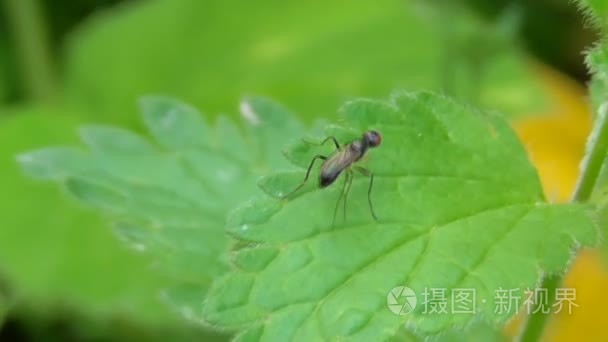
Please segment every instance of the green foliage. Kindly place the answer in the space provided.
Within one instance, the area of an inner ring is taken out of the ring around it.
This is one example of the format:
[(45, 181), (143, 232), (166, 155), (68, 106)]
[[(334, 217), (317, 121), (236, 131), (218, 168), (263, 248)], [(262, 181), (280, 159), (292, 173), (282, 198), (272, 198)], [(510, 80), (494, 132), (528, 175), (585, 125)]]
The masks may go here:
[[(20, 111), (0, 128), (0, 159), (9, 164), (16, 152), (67, 141), (62, 137), (80, 120), (62, 118), (66, 111), (100, 121), (129, 122), (134, 102), (143, 93), (169, 93), (210, 110), (209, 117), (218, 112), (230, 112), (240, 94), (252, 92), (271, 95), (297, 109), (305, 117), (328, 116), (343, 99), (359, 96), (381, 96), (396, 87), (441, 89), (484, 107), (499, 108), (511, 115), (535, 110), (546, 101), (518, 48), (514, 49), (513, 26), (508, 15), (497, 26), (483, 22), (463, 9), (440, 12), (451, 20), (453, 30), (442, 31), (427, 7), (395, 0), (349, 2), (347, 11), (341, 2), (314, 2), (296, 5), (276, 0), (249, 2), (181, 0), (135, 2), (97, 15), (72, 36), (61, 69), (67, 71), (59, 92), (64, 96), (58, 108), (39, 108), (34, 116)], [(74, 148), (47, 149), (29, 169), (37, 177), (59, 179), (75, 197), (107, 213), (119, 237), (136, 248), (157, 255), (155, 267), (182, 284), (176, 285), (145, 267), (146, 262), (117, 246), (101, 221), (63, 201), (60, 191), (22, 180), (13, 165), (5, 165), (9, 172), (0, 185), (6, 193), (0, 231), (0, 257), (10, 279), (28, 295), (67, 298), (93, 310), (121, 307), (138, 315), (157, 319), (166, 315), (154, 300), (158, 287), (173, 286), (164, 293), (188, 315), (197, 317), (209, 280), (227, 269), (222, 252), (229, 242), (220, 232), (228, 209), (255, 192), (256, 177), (289, 166), (278, 151), (287, 139), (302, 136), (300, 129), (273, 131), (273, 126), (247, 126), (246, 139), (226, 117), (219, 117), (213, 127), (193, 119), (174, 131), (165, 131), (152, 112), (145, 118), (156, 144), (123, 130), (101, 126), (89, 126), (81, 131), (90, 151)], [(275, 182), (294, 185), (302, 175), (296, 172), (273, 182), (271, 175), (259, 181), (261, 186), (271, 197), (284, 189)], [(13, 75), (0, 71), (0, 97), (14, 92), (3, 80)], [(183, 180), (202, 183), (184, 190), (171, 172), (179, 169)], [(236, 184), (223, 189), (222, 178), (238, 177)], [(206, 132), (221, 142), (198, 141)], [(305, 160), (294, 152), (289, 157), (300, 166)], [(198, 230), (177, 228), (194, 221)], [(457, 43), (448, 50), (445, 45), (452, 41)], [(208, 213), (195, 210), (204, 205)], [(250, 267), (260, 268), (258, 259)], [(203, 251), (198, 241), (205, 240)], [(446, 73), (454, 77), (446, 81)]]
[[(3, 113), (13, 116), (2, 124), (0, 159), (10, 164), (16, 153), (41, 146), (71, 142), (65, 138), (77, 123), (84, 121), (132, 123), (134, 103), (141, 94), (152, 92), (175, 95), (208, 110), (211, 118), (218, 112), (232, 113), (238, 98), (249, 92), (270, 94), (297, 109), (303, 118), (329, 116), (343, 99), (358, 96), (381, 96), (397, 86), (445, 89), (444, 70), (454, 70), (452, 94), (475, 101), (471, 84), (476, 85), (478, 101), (485, 106), (502, 108), (510, 114), (532, 111), (546, 101), (519, 50), (513, 48), (513, 38), (502, 35), (499, 40), (483, 39), (496, 53), (484, 60), (485, 70), (479, 83), (477, 70), (470, 72), (471, 59), (444, 58), (444, 42), (457, 39), (459, 53), (476, 46), (476, 31), (490, 37), (501, 30), (463, 10), (445, 12), (459, 28), (450, 36), (436, 28), (431, 8), (394, 0), (349, 2), (347, 11), (342, 2), (315, 1), (304, 4), (267, 0), (254, 2), (179, 0), (134, 2), (96, 13), (70, 37), (61, 62), (63, 72), (56, 107), (21, 108)], [(65, 296), (94, 310), (120, 306), (123, 300), (140, 315), (156, 314), (155, 289), (166, 285), (143, 266), (145, 262), (122, 250), (103, 227), (101, 220), (64, 202), (59, 191), (23, 180), (13, 165), (7, 165), (8, 174), (0, 183), (7, 194), (2, 206), (7, 209), (0, 219), (0, 254), (11, 281), (28, 293), (45, 297)], [(15, 97), (15, 76), (6, 65), (0, 73), (2, 93)], [(122, 222), (115, 226), (123, 239), (136, 242), (141, 232)], [(238, 141), (240, 134), (231, 134), (235, 126), (221, 117), (216, 125)], [(251, 149), (227, 148), (217, 154), (230, 153), (245, 158)], [(271, 169), (284, 162), (279, 153), (269, 153)], [(253, 174), (267, 174), (269, 168), (253, 163)], [(97, 269), (114, 269), (113, 278), (102, 278)], [(55, 265), (47, 267), (37, 262), (35, 254)], [(66, 153), (75, 157), (85, 152), (76, 150)], [(10, 51), (0, 49), (0, 61)], [(196, 285), (186, 287), (197, 293), (201, 290)], [(0, 46), (8, 47), (7, 42), (0, 36)], [(84, 135), (102, 133), (85, 129)], [(140, 301), (150, 297), (149, 306)]]
[[(148, 97), (141, 101), (143, 119), (156, 143), (152, 143), (132, 132), (107, 126), (87, 126), (80, 130), (81, 136), (89, 151), (68, 147), (48, 148), (20, 155), (19, 160), (29, 174), (35, 178), (56, 180), (64, 184), (69, 192), (82, 202), (100, 210), (113, 220), (117, 235), (136, 249), (159, 255), (156, 266), (181, 285), (167, 291), (166, 295), (180, 303), (193, 292), (201, 300), (211, 280), (224, 273), (227, 269), (222, 253), (229, 243), (223, 231), (224, 220), (229, 209), (254, 194), (256, 177), (288, 164), (280, 155), (280, 148), (290, 139), (303, 133), (302, 126), (285, 109), (262, 98), (251, 98), (241, 102), (247, 132), (244, 136), (233, 122), (223, 117), (217, 119), (214, 126), (210, 126), (195, 109), (168, 98)], [(196, 307), (196, 303), (185, 300), (186, 304)]]
[[(376, 174), (372, 197), (380, 222), (372, 221), (366, 199), (368, 178), (356, 177), (349, 199), (346, 220), (332, 227), (331, 220), (340, 186), (316, 191), (313, 182), (290, 200), (281, 199), (301, 182), (303, 172), (279, 171), (290, 167), (279, 155), (283, 145), (304, 133), (300, 124), (284, 108), (258, 97), (241, 103), (247, 133), (243, 136), (231, 121), (219, 118), (212, 127), (191, 107), (167, 98), (150, 96), (141, 102), (143, 117), (155, 144), (127, 130), (89, 125), (80, 132), (89, 152), (73, 148), (49, 148), (21, 155), (19, 161), (31, 176), (60, 181), (75, 198), (107, 214), (115, 223), (119, 236), (136, 248), (156, 255), (158, 267), (180, 284), (165, 293), (189, 318), (203, 319), (212, 324), (243, 331), (241, 338), (269, 339), (354, 337), (358, 339), (392, 337), (406, 325), (417, 332), (432, 333), (469, 325), (474, 315), (428, 315), (419, 307), (409, 315), (399, 316), (388, 311), (385, 299), (392, 288), (403, 284), (422, 294), (425, 288), (475, 288), (479, 316), (495, 325), (513, 316), (515, 308), (500, 314), (494, 312), (494, 290), (533, 287), (544, 272), (560, 272), (567, 263), (573, 246), (595, 244), (597, 232), (584, 205), (549, 205), (544, 202), (538, 178), (513, 132), (500, 117), (484, 115), (440, 96), (424, 93), (398, 93), (388, 102), (357, 99), (341, 108), (342, 125), (327, 125), (325, 133), (347, 142), (370, 128), (383, 133), (383, 145), (371, 151), (364, 164)], [(307, 165), (312, 155), (329, 150), (298, 141), (286, 151), (287, 158), (300, 167)], [(228, 216), (227, 231), (239, 241), (229, 242), (222, 229), (227, 211), (254, 195), (256, 178), (275, 171), (258, 182), (267, 195), (247, 201)], [(201, 314), (199, 309), (211, 280), (217, 279), (212, 288)]]
[(608, 57), (605, 45), (601, 44), (587, 52), (586, 62), (592, 74), (592, 80), (589, 87), (590, 95), (593, 107), (597, 112), (601, 104), (605, 99), (605, 94), (608, 89), (608, 76), (606, 73), (608, 66)]
[[(600, 30), (601, 36), (600, 40), (595, 47), (588, 52), (586, 59), (589, 68), (592, 74), (592, 80), (590, 87), (591, 98), (596, 113), (594, 131), (590, 137), (588, 143), (588, 148), (600, 138), (606, 145), (606, 132), (602, 130), (602, 126), (606, 125), (608, 106), (608, 96), (606, 95), (608, 90), (608, 44), (607, 40), (608, 16), (608, 1), (602, 0), (579, 0), (578, 3), (581, 7), (585, 8), (588, 19), (596, 24)], [(598, 222), (605, 236), (608, 231), (608, 165), (606, 157), (604, 153), (593, 160), (602, 167), (596, 170), (599, 175), (594, 185), (591, 200), (596, 205), (598, 214)], [(604, 242), (602, 250), (608, 261), (608, 248)], [(589, 155), (584, 162), (589, 165), (590, 159)]]
[(577, 0), (576, 2), (579, 6), (586, 14), (588, 19), (602, 30), (608, 29), (608, 1), (604, 0)]
[[(371, 152), (366, 164), (376, 175), (373, 197), (380, 224), (370, 218), (365, 195), (368, 182), (365, 178), (356, 179), (351, 192), (347, 221), (332, 228), (331, 218), (340, 187), (323, 190), (308, 189), (292, 200), (260, 200), (249, 203), (233, 212), (226, 225), (230, 234), (250, 244), (231, 253), (235, 270), (214, 285), (205, 305), (204, 318), (213, 324), (249, 330), (259, 340), (300, 339), (314, 340), (347, 337), (363, 340), (388, 338), (406, 326), (424, 334), (439, 332), (451, 327), (465, 327), (474, 315), (436, 315), (423, 313), (423, 305), (407, 316), (394, 315), (386, 308), (386, 296), (393, 287), (405, 285), (422, 295), (425, 288), (446, 288), (449, 297), (451, 288), (475, 288), (479, 315), (485, 320), (503, 324), (515, 311), (495, 314), (494, 290), (534, 288), (543, 272), (561, 272), (570, 258), (572, 247), (596, 243), (597, 233), (587, 208), (581, 205), (549, 205), (544, 202), (538, 178), (518, 140), (504, 121), (494, 116), (485, 116), (437, 95), (398, 93), (389, 102), (355, 101), (342, 108), (344, 125), (329, 130), (340, 139), (370, 129), (384, 133), (383, 146)], [(292, 174), (274, 174), (264, 187), (285, 193), (295, 186), (282, 179)], [(287, 153), (301, 165), (308, 159), (300, 156), (303, 146), (297, 145)]]
[(43, 184), (25, 178), (15, 161), (15, 155), (26, 150), (52, 144), (68, 144), (74, 142), (73, 129), (83, 121), (67, 113), (53, 112), (51, 116), (41, 115), (39, 108), (15, 115), (10, 115), (0, 120), (0, 165), (1, 172), (0, 185), (4, 195), (0, 234), (0, 273), (20, 297), (36, 298), (39, 305), (44, 306), (49, 302), (61, 301), (74, 302), (86, 307), (94, 307), (96, 312), (109, 312), (118, 308), (125, 313), (137, 313), (142, 321), (169, 320), (171, 316), (164, 306), (156, 300), (158, 290), (168, 282), (147, 267), (149, 262), (125, 249), (105, 227), (106, 223), (93, 213), (87, 211), (65, 199), (65, 194), (49, 184)]
[[(460, 5), (457, 10), (442, 7), (437, 9), (415, 2), (404, 4), (401, 0), (351, 1), (347, 5), (339, 1), (309, 1), (297, 4), (275, 0), (255, 1), (215, 1), (179, 0), (138, 2), (102, 16), (84, 26), (73, 38), (69, 50), (65, 93), (68, 101), (83, 109), (86, 114), (106, 119), (124, 117), (141, 94), (154, 93), (172, 94), (210, 112), (230, 112), (242, 94), (252, 93), (272, 96), (304, 116), (328, 116), (346, 99), (362, 96), (383, 96), (396, 87), (419, 88), (441, 90), (484, 107), (500, 109), (511, 115), (533, 112), (545, 104), (546, 99), (525, 57), (518, 49), (514, 49), (516, 25), (508, 14), (496, 25), (482, 21)], [(448, 29), (441, 29), (444, 17), (449, 19)]]
[(606, 44), (606, 37), (608, 26), (608, 1), (604, 0), (578, 0), (577, 3), (581, 9), (585, 12), (587, 18), (600, 31), (600, 39), (594, 48), (588, 51), (586, 58), (587, 65), (592, 75), (592, 81), (590, 85), (591, 98), (596, 111), (604, 100), (605, 102), (605, 94), (608, 89), (608, 47)]

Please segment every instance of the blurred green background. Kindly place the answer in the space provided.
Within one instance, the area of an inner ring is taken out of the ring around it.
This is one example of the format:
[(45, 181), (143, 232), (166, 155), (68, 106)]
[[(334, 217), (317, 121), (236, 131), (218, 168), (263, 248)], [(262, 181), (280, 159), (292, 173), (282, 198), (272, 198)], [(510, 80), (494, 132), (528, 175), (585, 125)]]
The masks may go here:
[(150, 259), (124, 247), (98, 215), (78, 206), (54, 185), (37, 183), (22, 176), (14, 160), (18, 153), (49, 145), (63, 145), (77, 142), (76, 128), (83, 123), (112, 123), (142, 131), (136, 108), (137, 98), (148, 93), (170, 94), (194, 105), (212, 117), (220, 113), (237, 116), (239, 99), (248, 94), (265, 95), (284, 103), (307, 123), (318, 117), (334, 118), (338, 105), (356, 96), (385, 97), (395, 88), (428, 89), (443, 92), (483, 108), (498, 109), (513, 119), (551, 106), (535, 72), (537, 64), (547, 64), (584, 83), (587, 78), (581, 53), (595, 38), (573, 5), (561, 0), (432, 0), (324, 1), (290, 2), (275, 0), (242, 1), (230, 0), (2, 0), (0, 8), (0, 169), (1, 208), (0, 225), (0, 322), (0, 340), (154, 340), (222, 337), (185, 323), (160, 300), (159, 291), (172, 280), (153, 270)]

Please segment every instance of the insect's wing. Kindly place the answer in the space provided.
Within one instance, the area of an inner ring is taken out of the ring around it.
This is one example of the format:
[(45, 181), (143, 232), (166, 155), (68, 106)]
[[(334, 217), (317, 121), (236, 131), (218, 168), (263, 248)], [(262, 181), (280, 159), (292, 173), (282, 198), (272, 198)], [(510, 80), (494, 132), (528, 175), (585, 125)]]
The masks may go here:
[(324, 175), (328, 178), (335, 178), (343, 170), (349, 166), (355, 161), (356, 157), (352, 152), (347, 149), (339, 151), (328, 159), (323, 165), (321, 172)]

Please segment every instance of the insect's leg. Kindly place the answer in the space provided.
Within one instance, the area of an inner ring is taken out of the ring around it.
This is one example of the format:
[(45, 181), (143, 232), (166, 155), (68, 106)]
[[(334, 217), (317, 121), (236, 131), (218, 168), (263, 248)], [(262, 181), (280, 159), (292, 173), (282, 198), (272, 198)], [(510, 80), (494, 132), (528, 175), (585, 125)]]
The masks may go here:
[(339, 150), (341, 146), (340, 145), (336, 138), (333, 136), (329, 136), (320, 143), (311, 142), (306, 140), (303, 140), (304, 142), (312, 145), (321, 146), (323, 145), (330, 140), (332, 140), (337, 150)]
[(332, 229), (335, 225), (335, 222), (337, 211), (339, 207), (340, 202), (342, 199), (344, 195), (346, 186), (347, 186), (349, 176), (348, 172), (345, 176), (345, 180), (341, 190), (340, 193), (338, 200), (335, 207), (332, 222)]
[(350, 191), (354, 175), (351, 169), (348, 169), (346, 173), (347, 178), (348, 182), (344, 193), (343, 212), (343, 218), (344, 222), (346, 222), (347, 200), (348, 195)]
[(303, 181), (298, 187), (288, 194), (282, 197), (284, 198), (288, 197), (299, 190), (300, 189), (305, 185), (309, 177), (310, 173), (311, 170), (314, 165), (315, 161), (319, 159), (324, 160), (328, 159), (326, 158), (328, 157), (321, 155), (316, 155), (312, 160), (307, 170), (305, 177)]
[(372, 172), (362, 167), (358, 166), (354, 166), (355, 169), (363, 175), (366, 176), (370, 177), (370, 181), (368, 191), (368, 201), (371, 214), (374, 219), (374, 220), (378, 221), (378, 219), (374, 211), (371, 199), (371, 193), (373, 185), (374, 175)]

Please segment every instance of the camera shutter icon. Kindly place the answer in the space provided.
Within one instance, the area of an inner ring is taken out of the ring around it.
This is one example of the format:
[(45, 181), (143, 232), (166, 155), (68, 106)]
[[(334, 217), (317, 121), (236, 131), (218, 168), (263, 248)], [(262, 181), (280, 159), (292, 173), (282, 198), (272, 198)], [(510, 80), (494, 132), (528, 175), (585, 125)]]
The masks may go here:
[(387, 305), (390, 310), (394, 313), (398, 315), (405, 315), (411, 312), (415, 309), (417, 302), (417, 298), (414, 292), (411, 288), (403, 286), (399, 286), (394, 288), (388, 293), (387, 298)]

